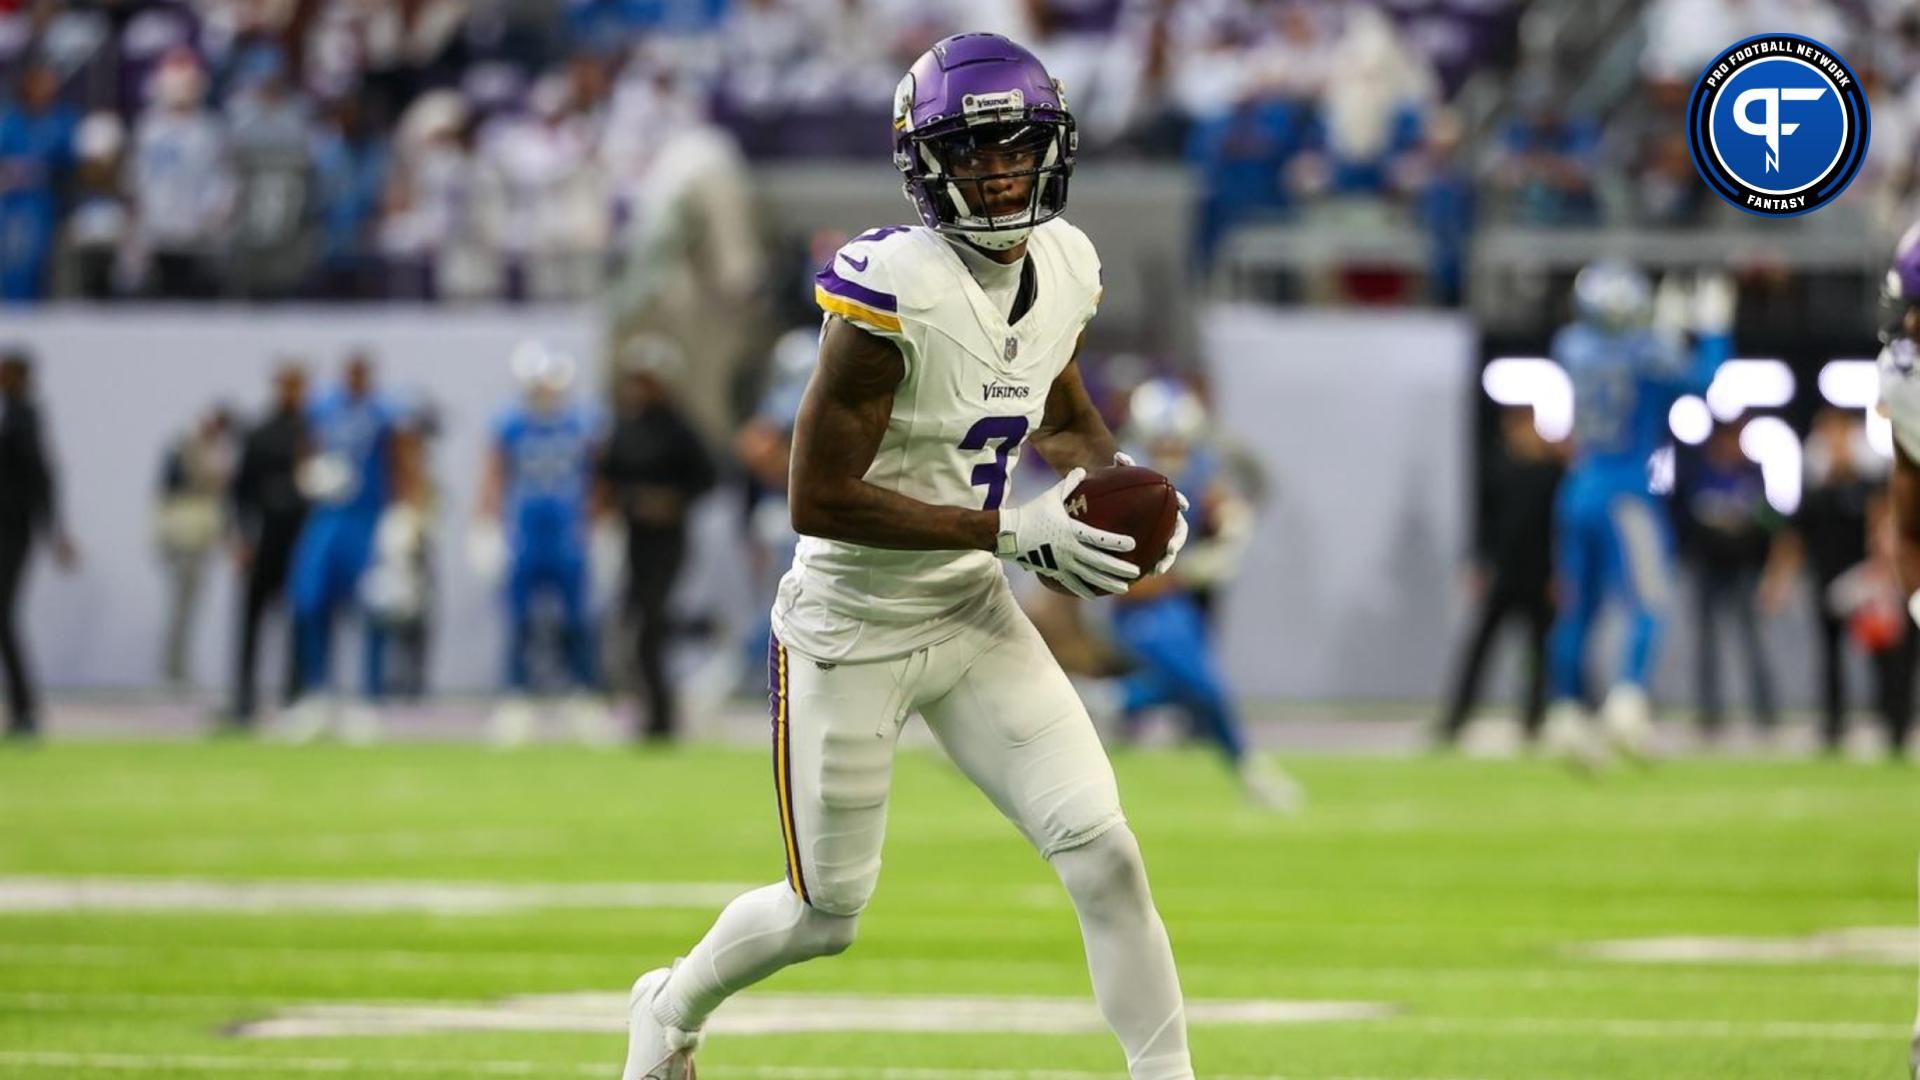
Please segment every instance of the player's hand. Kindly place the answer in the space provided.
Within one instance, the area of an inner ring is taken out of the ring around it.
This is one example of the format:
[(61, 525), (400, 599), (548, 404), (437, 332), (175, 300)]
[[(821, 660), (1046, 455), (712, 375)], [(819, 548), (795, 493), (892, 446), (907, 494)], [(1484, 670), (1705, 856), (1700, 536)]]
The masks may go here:
[[(1162, 558), (1150, 572), (1155, 575), (1165, 574), (1171, 569), (1177, 556), (1187, 541), (1189, 529), (1186, 513), (1190, 508), (1189, 502), (1185, 496), (1176, 491), (1179, 510), (1174, 531)], [(1130, 467), (1137, 465), (1130, 455), (1117, 450), (1114, 456), (1114, 465)]]
[(68, 534), (61, 532), (54, 537), (52, 544), (52, 552), (55, 563), (63, 572), (71, 573), (77, 569), (80, 557), (78, 549)]
[(1100, 530), (1070, 517), (1065, 502), (1085, 476), (1085, 468), (1074, 468), (1051, 489), (1018, 507), (1000, 510), (999, 532), (1012, 532), (1015, 540), (1012, 558), (1035, 573), (1056, 580), (1074, 594), (1085, 599), (1124, 593), (1131, 581), (1139, 576), (1139, 569), (1118, 556), (1134, 549), (1135, 541), (1129, 536)]
[(1174, 530), (1170, 538), (1164, 555), (1151, 572), (1156, 575), (1166, 574), (1172, 567), (1178, 555), (1186, 543), (1189, 533), (1189, 525), (1186, 514), (1190, 507), (1188, 499), (1176, 490), (1176, 497), (1178, 508)]

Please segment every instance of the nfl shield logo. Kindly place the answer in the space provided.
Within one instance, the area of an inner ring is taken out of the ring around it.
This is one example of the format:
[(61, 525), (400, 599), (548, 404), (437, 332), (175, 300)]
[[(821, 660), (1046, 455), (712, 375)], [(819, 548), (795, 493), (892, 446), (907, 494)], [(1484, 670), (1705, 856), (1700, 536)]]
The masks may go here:
[(1005, 360), (1011, 361), (1016, 357), (1019, 343), (1017, 337), (1011, 335), (1006, 338), (1003, 351), (1003, 356)]

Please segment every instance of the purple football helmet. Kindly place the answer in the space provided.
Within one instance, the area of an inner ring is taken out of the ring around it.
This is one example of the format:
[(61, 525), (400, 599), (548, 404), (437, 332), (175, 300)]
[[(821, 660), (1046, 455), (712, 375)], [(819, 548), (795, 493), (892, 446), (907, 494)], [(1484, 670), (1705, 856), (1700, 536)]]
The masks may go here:
[[(987, 249), (1006, 250), (1025, 240), (1032, 228), (1064, 211), (1078, 138), (1060, 86), (1029, 51), (999, 34), (965, 33), (942, 39), (912, 65), (896, 90), (893, 114), (894, 163), (904, 176), (903, 188), (927, 226)], [(992, 211), (988, 181), (1027, 180), (1030, 186), (1024, 207)]]
[(1916, 222), (1905, 232), (1896, 246), (1891, 266), (1885, 278), (1883, 294), (1885, 313), (1881, 336), (1884, 342), (1908, 336), (1904, 323), (1909, 310), (1920, 306), (1920, 222)]

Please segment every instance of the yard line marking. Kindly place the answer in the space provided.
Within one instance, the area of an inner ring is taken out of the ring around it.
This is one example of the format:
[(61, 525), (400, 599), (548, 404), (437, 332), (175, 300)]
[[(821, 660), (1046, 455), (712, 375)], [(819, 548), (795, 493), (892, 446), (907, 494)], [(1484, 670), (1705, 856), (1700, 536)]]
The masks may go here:
[(1752, 1038), (1819, 1041), (1882, 1041), (1906, 1036), (1907, 1029), (1897, 1024), (1843, 1021), (1763, 1021), (1657, 1020), (1622, 1018), (1536, 1018), (1528, 1017), (1488, 1018), (1404, 1017), (1385, 1022), (1381, 1027), (1451, 1033), (1530, 1035), (1543, 1034), (1591, 1035), (1616, 1038)]
[[(558, 951), (368, 949), (274, 945), (60, 944), (0, 942), (0, 960), (66, 964), (75, 967), (134, 966), (156, 955), (221, 957), (322, 967), (340, 965), (396, 971), (461, 969), (579, 971), (607, 963), (606, 954)], [(1604, 961), (1596, 966), (1528, 967), (1372, 967), (1361, 965), (1284, 966), (1252, 983), (1245, 966), (1182, 964), (1181, 971), (1188, 982), (1219, 981), (1251, 993), (1301, 995), (1297, 980), (1348, 982), (1379, 992), (1416, 992), (1446, 987), (1485, 986), (1540, 989), (1642, 982), (1647, 976), (1644, 966)], [(1905, 972), (1876, 964), (1838, 969), (1795, 964), (1727, 965), (1673, 965), (1659, 974), (1659, 990), (1720, 994), (1730, 985), (1750, 986), (1759, 981), (1795, 992), (1815, 990), (1883, 998), (1895, 982), (1905, 983)], [(1001, 960), (870, 958), (847, 962), (862, 973), (927, 973), (929, 978), (951, 983), (955, 972), (988, 968), (1011, 983), (1068, 972), (1077, 979), (1085, 970), (1077, 965)]]
[[(1103, 1034), (1108, 1027), (1092, 1000), (1063, 997), (944, 996), (746, 993), (728, 1001), (714, 1015), (706, 1030), (724, 1037), (824, 1032)], [(617, 1034), (627, 1029), (626, 996), (602, 991), (518, 996), (496, 1001), (424, 1005), (387, 1002), (312, 1002), (278, 1010), (271, 1015), (239, 1024), (228, 1030), (241, 1037), (273, 1039), (465, 1032), (527, 1031)], [(1395, 1015), (1397, 1007), (1376, 1001), (1188, 1000), (1185, 1017), (1194, 1026), (1299, 1024), (1377, 1020)]]
[[(606, 1076), (610, 1067), (606, 1062), (586, 1063), (500, 1059), (456, 1060), (357, 1058), (272, 1058), (256, 1056), (110, 1054), (42, 1051), (0, 1051), (0, 1064), (26, 1068), (150, 1071), (160, 1069), (191, 1069), (244, 1072), (356, 1073), (371, 1070), (393, 1073), (513, 1076)], [(1025, 1070), (847, 1066), (843, 1067), (740, 1065), (726, 1068), (725, 1075), (753, 1080), (1117, 1080), (1117, 1073), (1067, 1070)], [(1392, 1077), (1371, 1075), (1241, 1074), (1215, 1076), (1213, 1080), (1484, 1080), (1476, 1077)]]
[(752, 886), (732, 883), (629, 883), (534, 885), (495, 882), (238, 880), (234, 881), (176, 878), (0, 876), (0, 912), (139, 911), (143, 912), (352, 913), (425, 912), (435, 914), (491, 914), (553, 909), (609, 908), (626, 909), (705, 909), (724, 905)]
[(1791, 937), (1728, 936), (1674, 936), (1602, 940), (1570, 946), (1564, 951), (1576, 957), (1614, 962), (1649, 964), (1711, 963), (1757, 965), (1776, 965), (1802, 963), (1859, 963), (1906, 967), (1920, 954), (1920, 930), (1898, 927), (1846, 927)]

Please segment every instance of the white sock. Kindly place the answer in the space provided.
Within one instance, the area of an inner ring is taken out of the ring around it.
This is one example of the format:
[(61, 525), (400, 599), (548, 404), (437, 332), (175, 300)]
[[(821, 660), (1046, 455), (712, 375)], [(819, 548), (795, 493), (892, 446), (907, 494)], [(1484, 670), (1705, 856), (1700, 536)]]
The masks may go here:
[(672, 976), (656, 999), (655, 1014), (661, 1022), (686, 1031), (696, 1031), (726, 998), (791, 964), (844, 951), (853, 942), (859, 916), (837, 916), (815, 910), (801, 901), (786, 882), (757, 888), (736, 898), (723, 911), (709, 932), (675, 968)]
[(1101, 1011), (1125, 1050), (1131, 1080), (1194, 1080), (1188, 1047), (1182, 995), (1166, 929), (1154, 906), (1137, 841), (1126, 824), (1120, 824), (1088, 844), (1054, 854), (1050, 860), (1070, 894), (1080, 921), (1095, 996)]

